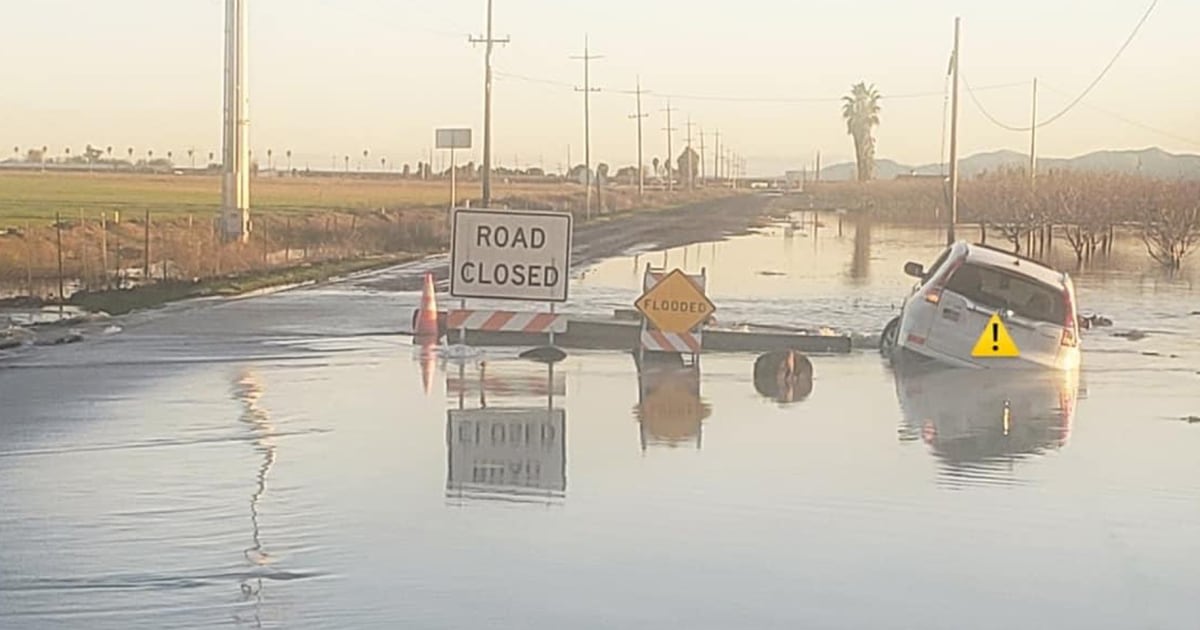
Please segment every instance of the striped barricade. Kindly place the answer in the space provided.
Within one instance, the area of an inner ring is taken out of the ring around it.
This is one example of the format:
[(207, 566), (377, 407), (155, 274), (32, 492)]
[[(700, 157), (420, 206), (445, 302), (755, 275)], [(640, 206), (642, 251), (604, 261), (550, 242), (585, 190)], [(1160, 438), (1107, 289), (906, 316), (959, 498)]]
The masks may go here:
[(567, 328), (567, 319), (565, 315), (548, 313), (535, 313), (493, 310), (450, 310), (447, 319), (447, 328), (451, 330), (459, 329), (496, 332), (551, 333), (565, 333)]
[(702, 348), (702, 336), (700, 331), (680, 333), (669, 333), (651, 329), (641, 331), (641, 341), (643, 349), (652, 351), (699, 354)]

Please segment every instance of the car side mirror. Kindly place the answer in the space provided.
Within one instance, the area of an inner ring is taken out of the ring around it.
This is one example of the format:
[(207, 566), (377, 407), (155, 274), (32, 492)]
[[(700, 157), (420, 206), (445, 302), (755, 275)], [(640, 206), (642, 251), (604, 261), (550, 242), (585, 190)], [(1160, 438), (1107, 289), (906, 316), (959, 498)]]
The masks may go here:
[(915, 278), (924, 278), (925, 272), (923, 265), (920, 263), (910, 261), (904, 264), (904, 270), (905, 274)]

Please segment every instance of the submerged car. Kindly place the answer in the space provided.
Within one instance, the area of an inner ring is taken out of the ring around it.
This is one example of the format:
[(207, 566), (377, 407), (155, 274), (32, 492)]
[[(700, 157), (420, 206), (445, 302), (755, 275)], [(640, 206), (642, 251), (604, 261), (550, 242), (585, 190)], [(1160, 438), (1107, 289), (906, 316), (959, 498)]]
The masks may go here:
[[(919, 283), (905, 300), (899, 317), (890, 322), (883, 335), (883, 347), (894, 361), (936, 362), (952, 366), (974, 368), (1043, 368), (1063, 370), (1075, 368), (1079, 362), (1079, 334), (1074, 286), (1068, 274), (1053, 269), (1038, 261), (984, 245), (958, 242), (946, 248), (928, 269), (916, 262), (905, 263), (905, 273), (918, 279)], [(988, 323), (997, 315), (1017, 350), (1016, 356), (973, 356), (977, 344), (983, 335), (995, 335)]]

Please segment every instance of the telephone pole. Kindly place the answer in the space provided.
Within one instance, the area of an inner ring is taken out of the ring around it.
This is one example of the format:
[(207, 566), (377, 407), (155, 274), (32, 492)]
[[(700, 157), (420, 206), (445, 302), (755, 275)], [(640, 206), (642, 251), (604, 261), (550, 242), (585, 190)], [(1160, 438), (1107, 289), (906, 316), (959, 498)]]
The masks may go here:
[(511, 40), (508, 36), (501, 38), (493, 38), (492, 21), (492, 0), (487, 0), (486, 33), (482, 38), (467, 38), (471, 44), (485, 44), (484, 114), (482, 169), (482, 204), (485, 208), (490, 205), (491, 193), (491, 120), (492, 76), (491, 57), (494, 43), (505, 44)]
[(222, 236), (228, 241), (247, 242), (251, 228), (249, 212), (250, 161), (248, 107), (246, 72), (247, 35), (246, 30), (247, 0), (227, 0), (225, 11), (226, 24), (225, 39), (224, 114), (221, 207), (220, 220)]
[(705, 133), (702, 127), (699, 127), (700, 153), (699, 173), (702, 187), (705, 182), (705, 169), (704, 165), (705, 161), (705, 148), (704, 139)]
[(587, 221), (591, 219), (592, 175), (590, 157), (590, 94), (599, 88), (591, 88), (589, 74), (590, 60), (603, 57), (589, 54), (588, 38), (585, 34), (583, 55), (571, 57), (574, 59), (583, 61), (584, 73), (584, 84), (583, 89), (576, 87), (575, 91), (584, 93), (584, 121), (585, 143), (585, 164), (586, 178), (585, 209)]
[(952, 81), (952, 91), (950, 145), (950, 176), (950, 210), (947, 221), (947, 243), (952, 245), (955, 241), (955, 226), (958, 214), (958, 176), (957, 143), (958, 105), (960, 54), (959, 42), (960, 18), (956, 17), (954, 24), (954, 44), (951, 69), (953, 74)]
[(641, 99), (640, 76), (638, 76), (635, 90), (636, 98), (636, 113), (628, 117), (637, 120), (637, 157), (638, 179), (638, 191), (639, 199), (643, 197), (644, 193), (643, 141), (642, 128), (642, 120), (648, 116), (648, 114), (643, 114), (641, 107)]
[(715, 140), (713, 153), (714, 155), (713, 175), (714, 181), (719, 183), (720, 179), (719, 157), (720, 155), (720, 132), (718, 128), (714, 133)]
[(1030, 183), (1032, 189), (1036, 184), (1036, 141), (1037, 119), (1037, 78), (1034, 76), (1032, 87), (1031, 127), (1030, 132)]
[(691, 120), (689, 112), (686, 124), (686, 134), (687, 176), (687, 187), (689, 191), (694, 190), (695, 171), (695, 167), (693, 163), (692, 136), (691, 132), (694, 125)]
[(671, 125), (671, 113), (673, 109), (668, 98), (666, 109), (661, 110), (666, 112), (666, 126), (664, 129), (667, 133), (667, 171), (668, 191), (673, 193), (673, 175), (672, 166), (673, 156), (672, 133), (674, 129)]

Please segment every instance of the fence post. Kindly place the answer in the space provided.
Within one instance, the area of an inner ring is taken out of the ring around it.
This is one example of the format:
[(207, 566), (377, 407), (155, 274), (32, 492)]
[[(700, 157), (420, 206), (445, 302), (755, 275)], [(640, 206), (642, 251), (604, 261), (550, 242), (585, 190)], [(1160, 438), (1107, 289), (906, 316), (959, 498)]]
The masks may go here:
[(284, 247), (284, 252), (285, 256), (284, 258), (285, 264), (290, 263), (290, 249), (291, 235), (290, 216), (285, 218)]
[(31, 223), (27, 220), (25, 225), (26, 261), (26, 284), (28, 295), (33, 298), (32, 269), (33, 249), (32, 238)]
[(143, 273), (143, 280), (148, 283), (151, 279), (150, 272), (150, 211), (146, 210), (145, 214), (143, 246), (144, 250)]
[(101, 229), (101, 277), (103, 281), (103, 286), (105, 290), (109, 289), (108, 268), (107, 227), (107, 219), (106, 212), (102, 212), (100, 221)]
[(60, 213), (56, 212), (55, 217), (55, 223), (57, 247), (58, 288), (59, 302), (59, 313), (60, 319), (63, 318), (65, 293), (64, 289), (63, 266), (62, 236), (61, 231), (61, 220)]

